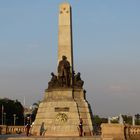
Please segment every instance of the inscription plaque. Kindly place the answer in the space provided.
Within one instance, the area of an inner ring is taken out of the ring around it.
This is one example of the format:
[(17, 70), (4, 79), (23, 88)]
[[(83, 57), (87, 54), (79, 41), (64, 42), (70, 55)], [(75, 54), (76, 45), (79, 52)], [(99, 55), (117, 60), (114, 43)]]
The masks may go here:
[(69, 107), (55, 107), (55, 112), (69, 112)]

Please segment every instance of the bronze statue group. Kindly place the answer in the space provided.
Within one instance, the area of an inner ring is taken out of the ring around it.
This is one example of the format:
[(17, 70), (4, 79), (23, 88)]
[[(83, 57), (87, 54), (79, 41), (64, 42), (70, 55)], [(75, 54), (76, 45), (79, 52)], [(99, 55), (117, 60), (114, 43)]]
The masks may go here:
[(81, 79), (79, 71), (75, 76), (75, 72), (72, 69), (70, 65), (69, 61), (68, 61), (66, 56), (62, 56), (62, 60), (59, 62), (57, 72), (58, 70), (58, 76), (56, 76), (52, 71), (51, 75), (52, 77), (49, 83), (48, 84), (48, 89), (59, 88), (68, 88), (73, 87), (78, 88), (82, 88), (82, 87), (84, 83)]

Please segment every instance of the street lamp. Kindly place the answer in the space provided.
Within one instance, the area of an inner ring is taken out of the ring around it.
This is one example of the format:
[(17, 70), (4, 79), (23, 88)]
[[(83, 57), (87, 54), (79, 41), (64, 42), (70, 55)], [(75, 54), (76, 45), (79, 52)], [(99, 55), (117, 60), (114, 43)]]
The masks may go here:
[(4, 125), (6, 125), (6, 112), (2, 113), (4, 114)]
[(26, 115), (24, 113), (24, 127), (25, 125)]
[(16, 123), (16, 114), (13, 114), (14, 120), (14, 127)]

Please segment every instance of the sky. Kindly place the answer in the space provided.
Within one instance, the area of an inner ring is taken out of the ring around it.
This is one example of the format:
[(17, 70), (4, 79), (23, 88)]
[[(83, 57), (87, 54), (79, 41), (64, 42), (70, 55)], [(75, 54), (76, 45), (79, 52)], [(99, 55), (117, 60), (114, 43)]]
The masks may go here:
[(51, 78), (50, 73), (55, 72), (56, 74), (57, 66), (58, 29), (58, 8), (60, 3), (65, 2), (69, 2), (72, 7), (73, 38), (74, 66), (75, 72), (81, 72), (81, 77), (84, 81), (84, 88), (87, 92), (85, 97), (91, 106), (94, 115), (99, 115), (104, 117), (111, 116), (115, 116), (121, 114), (133, 115), (140, 112), (140, 31), (140, 0), (134, 0), (73, 0), (25, 0), (21, 1), (17, 0), (0, 0), (0, 98), (6, 97), (14, 100), (17, 99), (23, 103), (25, 97), (26, 106), (30, 106), (34, 103), (44, 98), (44, 90), (48, 87), (48, 82)]

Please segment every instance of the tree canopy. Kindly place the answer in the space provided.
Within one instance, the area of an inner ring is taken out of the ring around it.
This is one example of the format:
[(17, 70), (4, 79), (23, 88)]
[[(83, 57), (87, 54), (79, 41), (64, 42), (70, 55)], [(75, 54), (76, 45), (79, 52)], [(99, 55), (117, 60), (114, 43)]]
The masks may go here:
[[(3, 124), (8, 125), (14, 125), (14, 118), (15, 120), (15, 125), (23, 125), (24, 121), (24, 108), (21, 103), (17, 100), (13, 100), (6, 98), (2, 98), (4, 99), (0, 99), (0, 115), (1, 113), (0, 118), (0, 124), (2, 124), (2, 118), (3, 120)], [(2, 117), (3, 115), (3, 119)]]

